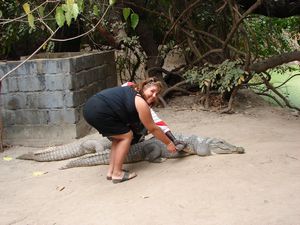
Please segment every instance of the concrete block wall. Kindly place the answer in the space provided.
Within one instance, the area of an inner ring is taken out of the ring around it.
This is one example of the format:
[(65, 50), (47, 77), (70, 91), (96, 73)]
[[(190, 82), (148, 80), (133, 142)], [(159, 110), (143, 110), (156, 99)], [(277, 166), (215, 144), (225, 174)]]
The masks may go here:
[[(104, 52), (82, 53), (61, 53), (41, 54), (28, 61), (15, 71), (4, 79), (2, 85), (0, 100), (2, 119), (4, 126), (4, 142), (8, 144), (30, 146), (46, 146), (67, 143), (88, 133), (90, 129), (89, 125), (85, 121), (82, 115), (82, 108), (86, 100), (91, 96), (101, 90), (117, 85), (117, 80), (116, 69), (113, 50)], [(21, 63), (21, 61), (0, 62), (0, 77)]]

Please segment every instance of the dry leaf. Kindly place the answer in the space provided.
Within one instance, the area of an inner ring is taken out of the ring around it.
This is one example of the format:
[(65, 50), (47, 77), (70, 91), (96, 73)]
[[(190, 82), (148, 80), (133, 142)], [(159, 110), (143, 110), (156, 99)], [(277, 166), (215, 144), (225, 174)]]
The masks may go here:
[(9, 156), (4, 156), (3, 159), (5, 161), (11, 161), (13, 158)]
[(33, 171), (33, 176), (40, 176), (49, 172), (41, 171), (35, 171), (34, 173)]

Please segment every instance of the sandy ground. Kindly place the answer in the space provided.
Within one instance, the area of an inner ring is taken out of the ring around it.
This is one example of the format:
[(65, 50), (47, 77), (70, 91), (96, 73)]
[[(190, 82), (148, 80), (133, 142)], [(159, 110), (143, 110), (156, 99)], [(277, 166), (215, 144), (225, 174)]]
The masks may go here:
[[(16, 156), (26, 152), (38, 150), (33, 148), (17, 146), (11, 148), (0, 154), (0, 224), (33, 225), (139, 225), (239, 225), (296, 225), (300, 224), (300, 124), (300, 119), (285, 111), (261, 105), (255, 105), (248, 101), (235, 114), (227, 115), (204, 111), (184, 98), (179, 98), (178, 102), (189, 103), (191, 107), (179, 107), (175, 104), (163, 109), (158, 109), (159, 114), (169, 125), (173, 131), (177, 132), (222, 138), (233, 144), (246, 148), (246, 154), (216, 155), (205, 157), (191, 156), (180, 159), (172, 159), (160, 164), (144, 162), (124, 165), (129, 169), (138, 173), (138, 177), (130, 181), (119, 184), (113, 184), (105, 179), (107, 166), (100, 166), (62, 170), (57, 169), (67, 161), (42, 163), (15, 159)], [(34, 172), (47, 172), (39, 176), (34, 176)], [(12, 157), (11, 161), (2, 160), (6, 156)]]

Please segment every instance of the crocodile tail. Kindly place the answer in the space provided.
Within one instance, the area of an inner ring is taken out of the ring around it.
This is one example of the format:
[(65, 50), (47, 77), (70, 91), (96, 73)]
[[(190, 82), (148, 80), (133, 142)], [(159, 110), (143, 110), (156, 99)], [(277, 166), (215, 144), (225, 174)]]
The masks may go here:
[(16, 159), (29, 160), (34, 160), (35, 158), (35, 154), (33, 152), (29, 152), (29, 153), (24, 154), (17, 157), (16, 158)]
[(62, 170), (77, 167), (84, 167), (100, 165), (108, 165), (109, 163), (109, 151), (111, 150), (106, 150), (102, 152), (98, 152), (93, 154), (86, 155), (76, 159), (69, 162), (64, 166), (60, 168)]

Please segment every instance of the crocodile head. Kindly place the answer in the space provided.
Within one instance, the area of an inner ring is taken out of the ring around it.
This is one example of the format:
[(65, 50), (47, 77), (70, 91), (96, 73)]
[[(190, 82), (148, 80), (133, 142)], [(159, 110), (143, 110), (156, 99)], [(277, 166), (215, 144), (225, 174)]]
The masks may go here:
[(201, 156), (205, 156), (213, 154), (211, 153), (220, 154), (244, 153), (245, 152), (244, 148), (235, 146), (229, 143), (222, 139), (216, 138), (203, 137), (194, 135), (190, 135), (192, 136), (177, 136), (178, 139), (183, 141), (187, 143), (187, 146), (183, 151), (190, 154), (195, 154)]
[(213, 138), (208, 138), (206, 141), (207, 145), (208, 145), (210, 150), (212, 153), (221, 154), (229, 154), (236, 153), (241, 154), (245, 152), (244, 148), (242, 147), (238, 147), (230, 144), (224, 140), (223, 139)]

